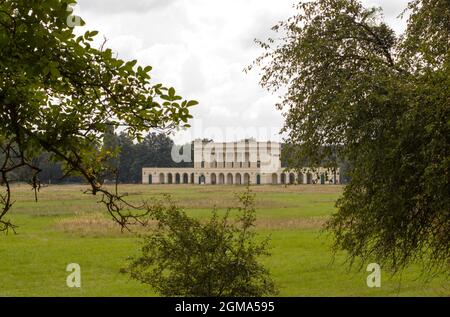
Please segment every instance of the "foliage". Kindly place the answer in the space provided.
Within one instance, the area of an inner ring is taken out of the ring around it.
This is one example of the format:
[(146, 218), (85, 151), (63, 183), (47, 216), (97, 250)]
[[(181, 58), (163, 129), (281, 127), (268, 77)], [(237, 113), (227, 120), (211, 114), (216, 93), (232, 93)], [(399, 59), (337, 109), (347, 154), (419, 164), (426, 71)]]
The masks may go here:
[(277, 106), (285, 112), (284, 130), (288, 135), (288, 143), (293, 145), (291, 155), (299, 162), (306, 160), (314, 164), (327, 160), (329, 166), (336, 166), (336, 157), (344, 158), (348, 163), (351, 181), (337, 205), (339, 209), (327, 226), (335, 235), (335, 248), (347, 250), (352, 258), (375, 259), (384, 265), (399, 269), (416, 260), (428, 260), (426, 268), (448, 268), (450, 257), (450, 186), (449, 182), (450, 153), (450, 2), (445, 0), (415, 0), (410, 3), (405, 14), (409, 14), (406, 32), (399, 36), (382, 20), (381, 10), (377, 8), (364, 8), (357, 0), (320, 0), (298, 4), (298, 14), (272, 28), (283, 35), (280, 40), (271, 39), (260, 43), (265, 52), (254, 64), (262, 68), (261, 84), (271, 91), (285, 90), (282, 100)]
[(193, 162), (185, 162), (175, 163), (171, 156), (172, 148), (176, 146), (171, 138), (164, 134), (150, 133), (146, 135), (141, 143), (134, 144), (126, 134), (122, 133), (117, 136), (119, 150), (117, 167), (119, 183), (140, 183), (142, 179), (142, 167), (193, 167)]
[(167, 296), (261, 296), (275, 294), (275, 288), (268, 271), (258, 261), (259, 256), (268, 256), (267, 247), (267, 239), (259, 243), (255, 242), (255, 233), (252, 228), (255, 220), (254, 195), (249, 190), (238, 197), (242, 206), (238, 208), (239, 217), (237, 223), (233, 224), (229, 222), (229, 211), (222, 219), (217, 215), (217, 211), (213, 209), (212, 216), (207, 223), (203, 223), (199, 220), (189, 217), (167, 196), (168, 205), (158, 204), (152, 209), (152, 215), (157, 222), (157, 229), (145, 237), (141, 256), (134, 258), (127, 271), (131, 274), (131, 277), (149, 285), (162, 295)]
[(151, 129), (171, 130), (176, 127), (188, 126), (187, 121), (191, 116), (188, 109), (198, 102), (184, 100), (177, 95), (174, 88), (151, 82), (149, 73), (152, 68), (138, 66), (136, 61), (124, 61), (114, 57), (110, 49), (92, 47), (93, 38), (97, 35), (97, 31), (87, 31), (83, 36), (77, 36), (67, 22), (72, 19), (68, 6), (76, 1), (70, 0), (0, 0), (0, 179), (6, 190), (0, 195), (0, 231), (14, 227), (4, 218), (12, 204), (10, 178), (11, 172), (24, 167), (34, 172), (30, 181), (36, 192), (39, 188), (39, 175), (41, 168), (35, 164), (34, 159), (43, 152), (48, 153), (53, 161), (63, 163), (64, 175), (80, 175), (90, 184), (90, 193), (102, 195), (102, 200), (115, 220), (125, 226), (130, 219), (136, 219), (136, 214), (120, 212), (125, 207), (132, 209), (138, 208), (129, 204), (116, 192), (111, 192), (102, 187), (102, 179), (108, 171), (107, 161), (114, 155), (106, 147), (102, 147), (103, 135), (111, 128), (121, 127), (129, 136), (140, 141), (145, 133)]

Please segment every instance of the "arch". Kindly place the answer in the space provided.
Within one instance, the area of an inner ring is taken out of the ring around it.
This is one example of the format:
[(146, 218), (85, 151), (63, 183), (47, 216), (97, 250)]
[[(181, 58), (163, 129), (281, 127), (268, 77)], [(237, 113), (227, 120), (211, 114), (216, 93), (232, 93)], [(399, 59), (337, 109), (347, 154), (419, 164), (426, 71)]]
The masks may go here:
[(190, 183), (193, 184), (195, 183), (195, 177), (194, 173), (191, 173), (190, 178)]
[(150, 173), (148, 176), (148, 184), (152, 184), (153, 182), (152, 176)]
[(245, 173), (244, 176), (244, 183), (245, 185), (249, 185), (250, 183), (250, 177), (249, 173)]
[(211, 173), (211, 184), (213, 184), (213, 185), (217, 183), (217, 178), (215, 173)]
[(312, 184), (312, 175), (309, 171), (307, 174), (307, 184)]
[(227, 175), (227, 181), (226, 179), (227, 184), (233, 184), (233, 174), (229, 173)]
[(165, 177), (164, 173), (160, 173), (159, 176), (159, 182), (160, 184), (164, 184), (165, 182)]
[(185, 174), (184, 172), (182, 180), (183, 178), (183, 181), (181, 181), (185, 184), (189, 183), (189, 176), (186, 172)]
[(181, 182), (181, 177), (179, 173), (176, 173), (175, 176), (175, 182), (176, 184), (180, 184)]
[(303, 184), (303, 173), (299, 172), (301, 173), (298, 173), (298, 184)]
[(202, 173), (199, 177), (199, 184), (205, 184), (205, 177)]
[(261, 184), (261, 178), (260, 174), (257, 174), (256, 177), (256, 184), (259, 185)]
[(289, 184), (291, 184), (291, 185), (295, 183), (295, 175), (294, 173), (290, 173), (289, 176)]
[(320, 175), (320, 184), (323, 184), (321, 185), (325, 184), (325, 179), (326, 181), (325, 176), (322, 172)]
[(225, 182), (225, 177), (223, 173), (220, 173), (219, 175), (218, 184), (224, 184)]
[(282, 184), (286, 184), (286, 174), (285, 173), (281, 173), (280, 177), (281, 183)]
[(235, 176), (235, 184), (241, 185), (242, 183), (242, 178), (240, 173), (236, 173)]
[(272, 173), (272, 184), (278, 184), (278, 175), (276, 173)]
[(167, 174), (168, 184), (172, 184), (173, 182), (173, 175), (170, 173)]

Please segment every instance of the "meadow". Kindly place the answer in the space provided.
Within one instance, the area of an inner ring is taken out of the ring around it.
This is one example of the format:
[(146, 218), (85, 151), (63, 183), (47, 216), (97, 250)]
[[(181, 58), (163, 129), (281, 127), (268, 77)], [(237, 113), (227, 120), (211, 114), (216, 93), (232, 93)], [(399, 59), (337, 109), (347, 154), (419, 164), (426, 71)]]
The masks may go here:
[[(133, 233), (122, 233), (119, 227), (106, 214), (103, 206), (97, 202), (100, 198), (82, 193), (87, 187), (79, 185), (53, 185), (42, 189), (39, 194), (39, 201), (35, 202), (33, 193), (28, 185), (17, 185), (13, 187), (15, 204), (8, 217), (18, 226), (16, 233), (0, 234), (0, 296), (156, 296), (153, 290), (120, 272), (127, 262), (127, 258), (140, 252), (139, 238)], [(342, 192), (342, 187), (333, 185), (314, 185), (270, 186), (251, 186), (256, 196), (257, 218), (256, 229), (260, 238), (270, 235), (271, 256), (262, 260), (271, 271), (281, 296), (450, 296), (449, 283), (444, 276), (438, 276), (431, 279), (423, 275), (420, 265), (413, 265), (400, 274), (392, 276), (390, 272), (382, 271), (382, 283), (380, 288), (369, 288), (366, 283), (367, 273), (365, 267), (349, 267), (345, 252), (338, 252), (334, 257), (331, 248), (332, 238), (322, 229), (327, 219), (335, 210), (334, 204)], [(170, 194), (192, 217), (207, 218), (214, 206), (222, 211), (237, 205), (234, 193), (246, 191), (244, 186), (161, 185), (121, 185), (120, 190), (127, 193), (132, 201), (161, 199), (162, 194)], [(69, 288), (66, 284), (66, 266), (70, 263), (78, 263), (81, 267), (81, 288)], [(139, 229), (139, 233), (145, 233), (144, 229)]]

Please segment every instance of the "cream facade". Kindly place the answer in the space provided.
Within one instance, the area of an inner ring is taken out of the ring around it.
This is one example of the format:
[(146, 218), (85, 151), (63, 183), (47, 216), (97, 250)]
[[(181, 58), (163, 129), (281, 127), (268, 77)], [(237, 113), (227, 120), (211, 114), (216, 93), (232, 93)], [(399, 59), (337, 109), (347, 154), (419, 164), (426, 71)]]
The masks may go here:
[(281, 147), (279, 142), (257, 142), (253, 140), (245, 140), (236, 142), (216, 143), (211, 142), (207, 143), (197, 139), (194, 143), (194, 167), (188, 168), (163, 168), (143, 167), (142, 172), (142, 183), (147, 184), (238, 184), (338, 184), (340, 179), (339, 170), (333, 171), (323, 168), (312, 169), (305, 167), (299, 173), (286, 171), (281, 167), (280, 154)]

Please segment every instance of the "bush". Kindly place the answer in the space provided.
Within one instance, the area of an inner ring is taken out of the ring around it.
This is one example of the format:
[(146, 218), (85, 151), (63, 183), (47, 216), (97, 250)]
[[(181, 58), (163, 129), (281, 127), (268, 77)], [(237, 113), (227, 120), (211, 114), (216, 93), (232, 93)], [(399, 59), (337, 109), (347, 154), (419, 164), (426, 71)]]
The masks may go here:
[(262, 296), (276, 294), (276, 289), (267, 269), (258, 261), (259, 257), (271, 255), (267, 252), (268, 237), (261, 242), (255, 242), (255, 233), (252, 229), (255, 219), (254, 196), (248, 188), (246, 192), (237, 196), (241, 205), (238, 209), (238, 218), (234, 222), (229, 221), (230, 208), (223, 217), (219, 217), (215, 208), (212, 212), (212, 217), (206, 222), (191, 218), (175, 204), (168, 195), (166, 204), (158, 203), (152, 207), (151, 213), (153, 218), (157, 221), (157, 227), (144, 237), (143, 241), (142, 254), (138, 257), (131, 259), (131, 263), (125, 271), (129, 273), (131, 277), (149, 285), (163, 296)]

